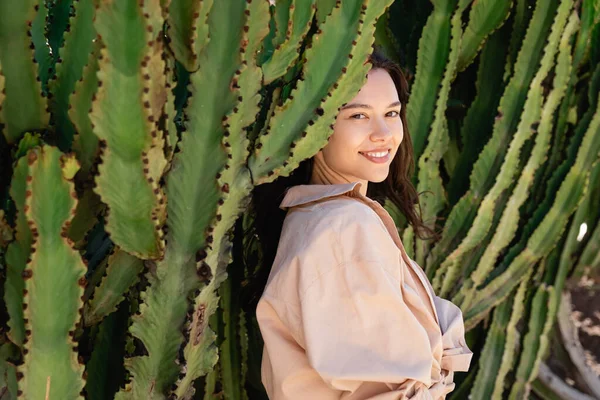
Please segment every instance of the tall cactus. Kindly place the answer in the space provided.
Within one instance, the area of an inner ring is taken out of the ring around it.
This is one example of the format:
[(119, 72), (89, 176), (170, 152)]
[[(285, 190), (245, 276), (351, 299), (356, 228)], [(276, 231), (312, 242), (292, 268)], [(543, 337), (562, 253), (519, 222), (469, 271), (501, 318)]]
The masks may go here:
[[(526, 199), (535, 171), (545, 157), (549, 146), (550, 134), (552, 126), (552, 117), (564, 93), (571, 68), (570, 61), (570, 50), (569, 41), (576, 27), (576, 17), (572, 17), (560, 40), (560, 51), (553, 88), (548, 96), (545, 105), (541, 106), (541, 71), (544, 75), (550, 67), (544, 68), (542, 67), (532, 82), (530, 95), (526, 102), (525, 110), (533, 103), (535, 104), (529, 114), (535, 116), (535, 121), (523, 119), (514, 138), (518, 140), (521, 133), (531, 134), (535, 132), (535, 144), (530, 157), (520, 176), (508, 203), (510, 204), (504, 211), (495, 233), (480, 260), (476, 270), (471, 274), (472, 286), (477, 287), (483, 283), (501, 250), (509, 244), (516, 230), (519, 220), (518, 209)], [(497, 183), (482, 202), (482, 207), (488, 198), (493, 199), (493, 195), (498, 196), (499, 191), (495, 188), (502, 185)], [(472, 291), (465, 290), (461, 296), (466, 299), (462, 304), (466, 307), (471, 306), (468, 302), (471, 298)], [(516, 158), (519, 154), (508, 154), (506, 160), (517, 164)], [(561, 16), (565, 17), (571, 5), (565, 1)], [(549, 59), (554, 57), (554, 53), (549, 53)], [(480, 210), (478, 216), (486, 214)], [(527, 127), (534, 123), (537, 125), (532, 127)], [(477, 217), (473, 226), (477, 226)], [(508, 153), (513, 153), (513, 146)], [(509, 158), (511, 156), (515, 157), (514, 161)], [(562, 18), (561, 23), (567, 22)], [(502, 169), (500, 174), (504, 176)], [(510, 165), (506, 164), (508, 169)]]
[[(553, 19), (555, 8), (553, 2), (541, 1), (537, 3), (519, 54), (514, 74), (504, 89), (504, 93), (501, 98), (494, 124), (492, 136), (481, 152), (470, 174), (471, 188), (452, 209), (444, 226), (444, 234), (441, 240), (437, 243), (428, 256), (427, 263), (425, 267), (430, 278), (434, 278), (433, 270), (439, 276), (445, 271), (445, 267), (438, 268), (444, 259), (457, 244), (457, 237), (462, 237), (470, 227), (475, 216), (475, 210), (474, 205), (478, 205), (490, 187), (498, 172), (498, 165), (503, 158), (509, 141), (507, 139), (512, 131), (517, 126), (519, 116), (526, 98), (526, 92), (524, 85), (529, 83), (535, 73), (538, 60), (542, 51), (546, 32), (549, 28)], [(433, 279), (434, 288), (439, 289), (438, 279)]]

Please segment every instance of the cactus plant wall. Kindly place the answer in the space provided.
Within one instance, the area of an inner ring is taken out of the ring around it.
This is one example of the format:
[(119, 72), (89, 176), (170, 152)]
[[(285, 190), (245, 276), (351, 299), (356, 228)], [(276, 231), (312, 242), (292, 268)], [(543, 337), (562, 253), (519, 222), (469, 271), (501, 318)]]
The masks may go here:
[[(470, 347), (477, 353), (470, 373), (458, 379), (452, 398), (523, 398), (551, 390), (537, 377), (547, 358), (565, 282), (598, 271), (597, 240), (599, 228), (600, 150), (600, 9), (594, 0), (526, 0), (508, 1), (276, 0), (141, 0), (3, 0), (0, 5), (0, 265), (3, 322), (0, 331), (0, 399), (36, 399), (267, 399), (259, 379), (262, 344), (254, 313), (239, 297), (253, 271), (263, 266), (255, 237), (249, 229), (254, 213), (248, 206), (253, 188), (289, 174), (304, 160), (326, 145), (338, 109), (363, 86), (369, 67), (364, 62), (376, 43), (405, 68), (411, 88), (407, 114), (417, 162), (415, 178), (426, 222), (444, 229), (438, 242), (420, 240), (391, 204), (387, 204), (411, 256), (426, 270), (438, 294), (451, 299), (463, 309)], [(581, 238), (582, 223), (589, 229)]]

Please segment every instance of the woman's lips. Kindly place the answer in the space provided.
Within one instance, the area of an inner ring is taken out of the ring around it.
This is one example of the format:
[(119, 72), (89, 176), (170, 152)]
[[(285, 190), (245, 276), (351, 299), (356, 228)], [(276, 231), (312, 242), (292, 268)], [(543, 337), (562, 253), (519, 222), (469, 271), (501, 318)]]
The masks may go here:
[(358, 153), (362, 155), (370, 161), (378, 164), (385, 163), (389, 161), (390, 157), (390, 151), (389, 149), (387, 153), (385, 156), (381, 157), (374, 157), (370, 156), (365, 153), (360, 152)]

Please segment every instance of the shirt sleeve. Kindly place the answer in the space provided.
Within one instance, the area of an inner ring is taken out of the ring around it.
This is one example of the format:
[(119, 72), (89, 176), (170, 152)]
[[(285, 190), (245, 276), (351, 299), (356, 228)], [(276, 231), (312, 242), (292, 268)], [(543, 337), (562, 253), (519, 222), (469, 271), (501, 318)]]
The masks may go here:
[(473, 356), (472, 352), (468, 347), (465, 340), (465, 330), (463, 317), (461, 309), (449, 300), (434, 295), (434, 302), (439, 318), (439, 322), (442, 333), (443, 353), (441, 363), (441, 367), (449, 371), (469, 371), (471, 360)]
[(398, 400), (411, 398), (415, 392), (431, 383), (432, 354), (427, 332), (405, 302), (402, 286), (400, 253), (382, 224), (366, 221), (344, 224), (340, 236), (340, 243), (347, 249), (344, 262), (328, 269), (302, 291), (300, 308), (301, 330), (305, 342), (308, 361), (329, 387), (339, 391), (342, 399), (363, 400)]
[[(460, 371), (465, 372), (469, 370), (473, 354), (466, 344), (465, 335), (465, 329), (463, 315), (461, 309), (449, 300), (443, 298), (434, 294), (434, 289), (428, 281), (429, 290), (433, 293), (434, 304), (439, 320), (439, 324), (442, 335), (441, 339), (443, 348), (441, 367), (451, 373), (453, 378), (453, 371)], [(418, 269), (419, 267), (414, 260), (410, 260)]]

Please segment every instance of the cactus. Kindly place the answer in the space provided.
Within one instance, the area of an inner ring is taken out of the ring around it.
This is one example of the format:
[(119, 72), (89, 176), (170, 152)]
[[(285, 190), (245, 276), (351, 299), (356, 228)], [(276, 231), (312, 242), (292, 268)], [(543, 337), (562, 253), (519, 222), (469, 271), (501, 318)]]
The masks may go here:
[[(519, 286), (514, 297), (513, 308), (510, 319), (504, 328), (506, 331), (506, 338), (504, 350), (501, 361), (495, 379), (492, 395), (492, 399), (501, 399), (504, 388), (504, 383), (507, 375), (512, 368), (518, 351), (518, 345), (520, 338), (519, 333), (517, 329), (517, 325), (521, 319), (524, 311), (525, 294), (529, 281), (529, 276), (526, 276)], [(479, 373), (483, 373), (484, 369), (480, 368)], [(485, 385), (486, 382), (482, 382), (482, 386)]]
[[(467, 378), (457, 381), (456, 398), (522, 398), (545, 389), (537, 377), (545, 360), (566, 281), (597, 270), (600, 215), (592, 206), (598, 201), (600, 134), (600, 17), (594, 1), (551, 0), (394, 2), (390, 0), (276, 0), (186, 0), (60, 1), (4, 0), (0, 4), (0, 278), (8, 319), (0, 331), (0, 392), (9, 398), (114, 399), (267, 399), (259, 377), (262, 342), (254, 314), (241, 299), (252, 272), (265, 267), (249, 224), (255, 216), (249, 205), (253, 188), (288, 175), (327, 144), (337, 112), (364, 84), (369, 67), (365, 60), (376, 43), (403, 62), (412, 88), (406, 115), (418, 165), (414, 175), (426, 224), (445, 220), (440, 242), (422, 240), (393, 204), (386, 203), (409, 253), (426, 270), (438, 295), (451, 298), (462, 308), (470, 344), (476, 355)], [(589, 231), (581, 238), (580, 228), (585, 222)], [(491, 316), (490, 326), (478, 323)]]
[[(34, 11), (39, 8), (35, 0), (2, 2), (0, 6), (0, 55), (3, 77), (4, 77), (2, 106), (0, 120), (4, 124), (3, 133), (8, 143), (15, 143), (25, 131), (40, 130), (47, 126), (49, 122), (49, 114), (47, 108), (47, 98), (41, 96), (41, 85), (37, 78), (36, 63), (30, 50), (35, 47), (28, 37), (33, 17), (38, 14)], [(27, 103), (27, 107), (22, 106)]]
[[(518, 210), (525, 200), (533, 177), (548, 149), (553, 115), (564, 93), (570, 70), (570, 47), (568, 43), (576, 27), (575, 20), (571, 20), (561, 39), (561, 50), (552, 92), (548, 95), (545, 103), (541, 107), (541, 83), (551, 67), (550, 62), (559, 46), (548, 46), (542, 61), (542, 65), (532, 82), (525, 105), (523, 117), (513, 138), (497, 180), (483, 200), (473, 223), (466, 238), (441, 266), (448, 264), (446, 273), (441, 289), (441, 293), (448, 293), (461, 259), (461, 254), (474, 247), (483, 231), (487, 232), (491, 224), (490, 218), (493, 214), (495, 201), (503, 190), (507, 190), (517, 167), (519, 154), (525, 140), (535, 133), (535, 144), (530, 157), (521, 174), (496, 229), (495, 233), (470, 278), (474, 287), (481, 285), (495, 262), (500, 251), (509, 244), (516, 230), (519, 221)], [(572, 5), (567, 2), (563, 2), (557, 18), (551, 35), (558, 36), (561, 32), (566, 21), (566, 14)], [(466, 299), (471, 299), (470, 292), (466, 290), (460, 295)], [(549, 43), (558, 41), (554, 38)], [(468, 308), (466, 300), (463, 305)]]
[(584, 225), (587, 229), (587, 222), (598, 218), (600, 211), (595, 206), (600, 198), (600, 163), (596, 162), (590, 173), (589, 179), (590, 185), (579, 206), (575, 212), (571, 226), (567, 235), (567, 239), (561, 255), (561, 272), (565, 277), (571, 267), (570, 264), (577, 253), (581, 254), (576, 266), (572, 270), (570, 279), (579, 279), (584, 275), (589, 275), (593, 272), (591, 269), (599, 266), (598, 260), (600, 257), (598, 249), (599, 244), (600, 230), (597, 224), (593, 232), (587, 234), (587, 243), (581, 236), (581, 229)]
[(487, 334), (485, 343), (479, 363), (478, 373), (476, 378), (470, 395), (476, 398), (492, 398), (492, 392), (496, 387), (487, 383), (495, 379), (499, 366), (504, 355), (503, 349), (508, 345), (508, 336), (510, 332), (505, 330), (512, 315), (512, 306), (516, 314), (519, 307), (517, 300), (517, 296), (510, 296), (494, 309), (492, 322)]
[[(126, 2), (103, 4), (97, 9), (94, 25), (103, 46), (98, 57), (98, 89), (90, 113), (92, 128), (102, 143), (101, 163), (98, 168), (95, 191), (108, 208), (106, 228), (115, 242), (119, 243), (124, 250), (143, 259), (158, 259), (165, 249), (161, 227), (165, 219), (165, 197), (158, 183), (166, 164), (162, 150), (164, 139), (159, 131), (158, 122), (166, 95), (163, 71), (160, 6), (152, 2), (145, 3), (142, 10)], [(125, 41), (121, 40), (125, 36), (129, 38)]]
[(15, 358), (16, 355), (14, 350), (14, 346), (10, 343), (3, 343), (0, 347), (0, 386), (3, 391), (3, 396), (10, 398), (17, 398), (17, 394), (18, 388), (16, 376), (16, 369), (14, 363), (10, 360)]
[[(502, 91), (504, 63), (508, 49), (508, 44), (505, 38), (508, 31), (509, 24), (505, 23), (502, 28), (493, 33), (486, 42), (481, 50), (477, 67), (476, 84), (476, 94), (465, 116), (463, 124), (460, 130), (460, 142), (469, 144), (471, 151), (467, 152), (460, 152), (453, 169), (452, 174), (447, 185), (448, 201), (454, 205), (468, 188), (469, 184), (468, 180), (460, 179), (464, 175), (468, 174), (477, 158), (490, 136), (499, 103), (499, 98), (487, 94)], [(431, 264), (427, 272), (431, 276)]]
[(24, 282), (22, 278), (22, 273), (30, 256), (31, 246), (33, 240), (30, 228), (27, 223), (25, 212), (25, 204), (26, 182), (28, 171), (27, 159), (21, 158), (15, 168), (10, 191), (11, 196), (15, 203), (17, 214), (15, 236), (15, 240), (8, 246), (5, 257), (7, 266), (5, 290), (5, 298), (6, 306), (10, 317), (8, 324), (10, 330), (8, 334), (11, 341), (16, 345), (21, 346), (25, 337), (22, 305), (23, 301)]
[(433, 11), (429, 16), (423, 30), (423, 34), (419, 40), (419, 51), (417, 55), (417, 61), (415, 75), (415, 80), (411, 87), (411, 95), (407, 109), (407, 122), (410, 127), (413, 140), (415, 159), (419, 159), (425, 146), (428, 131), (432, 121), (438, 86), (442, 79), (444, 68), (444, 62), (448, 57), (450, 50), (450, 17), (457, 3), (456, 0), (450, 1), (433, 1)]
[[(308, 32), (316, 7), (313, 0), (310, 0), (311, 6), (304, 4), (296, 9), (291, 1), (290, 8), (286, 8), (284, 4), (276, 8), (276, 15), (280, 17), (276, 19), (279, 36), (282, 37), (284, 32), (286, 37), (279, 39), (279, 37), (273, 39), (273, 45), (275, 48), (272, 54), (261, 67), (263, 72), (263, 82), (267, 84), (284, 75), (290, 67), (295, 62), (299, 55), (299, 51), (302, 41)], [(285, 14), (288, 11), (291, 15), (284, 18), (279, 14)]]
[(24, 282), (23, 313), (25, 336), (23, 343), (24, 363), (16, 368), (22, 379), (19, 383), (19, 389), (25, 398), (84, 398), (79, 395), (84, 385), (83, 374), (84, 366), (79, 363), (76, 351), (78, 346), (73, 340), (74, 331), (80, 320), (79, 310), (83, 305), (81, 299), (85, 282), (86, 267), (78, 251), (72, 248), (70, 239), (66, 238), (66, 228), (74, 214), (76, 199), (72, 180), (79, 167), (74, 157), (65, 156), (55, 147), (45, 146), (31, 150), (26, 157), (27, 169), (24, 212), (33, 239), (29, 260), (22, 272)]
[[(422, 155), (419, 159), (418, 179), (419, 183), (417, 187), (418, 191), (430, 191), (435, 195), (423, 200), (423, 219), (428, 222), (433, 219), (444, 206), (443, 184), (438, 168), (442, 155), (447, 151), (449, 142), (447, 122), (445, 115), (451, 81), (456, 77), (456, 65), (461, 47), (461, 43), (463, 35), (461, 31), (461, 16), (468, 3), (467, 1), (459, 0), (458, 4), (451, 20), (451, 46), (447, 65), (445, 70), (437, 100), (436, 109), (429, 137), (429, 142)], [(416, 247), (416, 261), (423, 266), (427, 247), (425, 242), (421, 241)]]
[(470, 175), (471, 187), (451, 210), (444, 227), (445, 232), (442, 238), (433, 248), (428, 256), (426, 268), (430, 273), (429, 278), (433, 278), (434, 288), (439, 289), (438, 279), (431, 275), (432, 270), (439, 276), (446, 271), (444, 267), (438, 268), (445, 257), (453, 250), (450, 246), (457, 245), (457, 237), (462, 237), (470, 227), (476, 211), (474, 205), (478, 205), (491, 185), (490, 181), (496, 176), (498, 168), (497, 164), (503, 159), (507, 146), (509, 134), (517, 125), (520, 110), (522, 110), (526, 95), (526, 90), (522, 87), (529, 84), (536, 70), (536, 65), (542, 51), (542, 43), (535, 38), (545, 37), (544, 33), (549, 27), (549, 23), (552, 19), (554, 8), (550, 2), (538, 2), (533, 15), (516, 63), (515, 72), (506, 86), (498, 107), (498, 112), (495, 119), (492, 136), (479, 155)]
[(600, 103), (586, 132), (575, 162), (560, 187), (553, 205), (538, 227), (529, 238), (526, 248), (512, 261), (507, 270), (485, 285), (483, 289), (479, 290), (473, 301), (473, 305), (466, 314), (467, 323), (471, 324), (482, 315), (483, 310), (487, 310), (491, 304), (497, 303), (499, 299), (503, 298), (505, 293), (515, 286), (528, 269), (522, 266), (537, 260), (547, 253), (556, 243), (565, 228), (568, 218), (574, 211), (581, 199), (583, 193), (589, 182), (589, 170), (597, 159), (600, 148), (600, 143), (597, 139), (597, 135), (600, 128)]
[[(60, 49), (61, 61), (57, 63), (55, 76), (48, 82), (48, 89), (51, 94), (49, 105), (52, 111), (57, 132), (61, 132), (58, 138), (59, 146), (63, 149), (70, 148), (75, 132), (81, 133), (82, 131), (78, 125), (75, 131), (75, 122), (69, 104), (81, 107), (86, 104), (70, 100), (70, 96), (75, 89), (78, 82), (82, 77), (86, 64), (90, 65), (89, 69), (96, 70), (97, 54), (90, 61), (89, 56), (95, 44), (92, 39), (97, 35), (92, 21), (94, 14), (94, 6), (92, 1), (76, 1), (73, 5), (74, 15), (68, 21), (69, 31), (64, 34), (64, 45), (62, 49), (59, 42), (53, 48)], [(61, 11), (59, 7), (66, 6), (69, 2), (54, 5), (52, 10), (57, 14)], [(87, 89), (95, 90), (97, 85), (95, 74), (91, 71), (95, 77)], [(87, 109), (79, 110), (82, 116), (88, 114), (89, 104)], [(88, 170), (90, 161), (86, 160), (84, 172)], [(50, 26), (55, 25), (54, 20)]]
[(510, 14), (511, 1), (505, 0), (501, 1), (481, 1), (473, 4), (469, 12), (469, 20), (468, 24), (465, 28), (461, 41), (460, 53), (457, 62), (457, 71), (464, 71), (472, 62), (481, 49), (487, 38), (506, 22)]
[(118, 304), (122, 302), (125, 294), (131, 286), (137, 282), (140, 274), (143, 270), (143, 261), (119, 249), (117, 249), (108, 257), (105, 275), (100, 284), (94, 291), (93, 296), (86, 304), (84, 315), (84, 322), (88, 325), (94, 325), (116, 310)]

